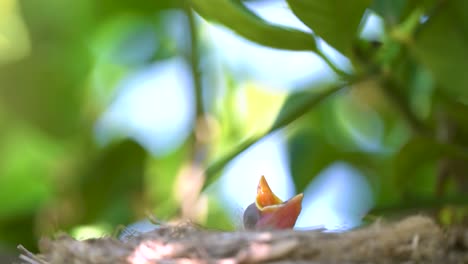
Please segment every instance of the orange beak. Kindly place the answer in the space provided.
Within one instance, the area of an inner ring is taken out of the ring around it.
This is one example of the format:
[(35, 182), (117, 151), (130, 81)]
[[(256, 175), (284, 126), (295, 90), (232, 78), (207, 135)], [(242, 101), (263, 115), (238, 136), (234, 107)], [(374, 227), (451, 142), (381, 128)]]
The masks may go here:
[(271, 190), (264, 176), (262, 176), (258, 185), (256, 201), (248, 207), (244, 213), (244, 225), (246, 229), (286, 229), (293, 228), (300, 213), (302, 208), (301, 203), (302, 205), (303, 194), (298, 194), (289, 200), (284, 202), (275, 195)]

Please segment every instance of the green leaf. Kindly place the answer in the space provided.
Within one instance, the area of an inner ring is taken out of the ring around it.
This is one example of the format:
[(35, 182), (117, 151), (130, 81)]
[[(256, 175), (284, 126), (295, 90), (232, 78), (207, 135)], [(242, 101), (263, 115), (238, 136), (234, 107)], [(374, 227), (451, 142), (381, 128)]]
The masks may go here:
[(303, 192), (309, 183), (324, 169), (337, 160), (337, 150), (331, 145), (327, 144), (320, 136), (313, 133), (307, 127), (303, 127), (288, 139), (288, 145), (291, 174), (295, 185), (298, 192)]
[(354, 41), (358, 37), (359, 26), (364, 13), (371, 1), (369, 0), (357, 0), (353, 1), (341, 0), (331, 0), (327, 1), (313, 0), (287, 0), (292, 10), (296, 16), (329, 44), (342, 53), (347, 56), (351, 56), (351, 48)]
[(412, 46), (412, 51), (418, 60), (429, 69), (437, 81), (443, 89), (442, 92), (449, 94), (452, 98), (466, 100), (468, 99), (468, 76), (465, 71), (468, 67), (468, 49), (466, 48), (468, 45), (468, 2), (461, 0), (445, 1), (438, 6), (425, 24), (421, 25), (421, 29), (416, 36), (416, 41)]
[(300, 92), (293, 94), (288, 98), (272, 126), (271, 130), (275, 130), (283, 127), (287, 125), (307, 113), (318, 104), (330, 96), (336, 93), (340, 90), (344, 88), (344, 85), (337, 85), (337, 86), (318, 92), (315, 91), (311, 92)]
[(226, 26), (245, 38), (258, 43), (262, 45), (269, 46), (274, 48), (292, 50), (305, 50), (316, 51), (317, 49), (314, 37), (310, 34), (301, 31), (286, 27), (273, 25), (265, 21), (253, 13), (240, 3), (232, 0), (191, 0), (193, 8), (202, 16), (207, 19), (215, 21)]

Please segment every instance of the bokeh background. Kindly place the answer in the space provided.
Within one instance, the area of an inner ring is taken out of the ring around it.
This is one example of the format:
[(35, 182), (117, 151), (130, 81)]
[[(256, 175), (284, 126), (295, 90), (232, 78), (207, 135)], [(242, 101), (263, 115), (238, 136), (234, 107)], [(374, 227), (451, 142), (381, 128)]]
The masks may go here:
[(243, 209), (254, 200), (257, 182), (263, 174), (279, 197), (286, 199), (299, 192), (305, 192), (303, 211), (297, 223), (298, 228), (324, 227), (333, 230), (344, 230), (361, 225), (369, 212), (374, 216), (390, 216), (423, 212), (434, 215), (444, 224), (466, 219), (468, 196), (467, 160), (468, 126), (468, 6), (464, 1), (366, 0), (353, 1), (205, 0), (182, 1), (0, 0), (0, 252), (15, 254), (16, 245), (21, 244), (34, 251), (39, 238), (64, 231), (79, 239), (117, 234), (119, 227), (143, 220), (150, 215), (161, 221), (190, 218), (208, 228), (232, 230), (240, 226)]

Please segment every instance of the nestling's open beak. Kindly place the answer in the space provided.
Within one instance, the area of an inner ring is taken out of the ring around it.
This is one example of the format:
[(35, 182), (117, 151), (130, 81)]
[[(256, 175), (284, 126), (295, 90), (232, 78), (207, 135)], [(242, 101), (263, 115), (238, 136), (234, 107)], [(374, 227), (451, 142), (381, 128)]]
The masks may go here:
[(298, 194), (289, 200), (284, 202), (275, 195), (271, 190), (265, 178), (262, 176), (258, 185), (256, 201), (249, 206), (244, 213), (244, 225), (246, 229), (286, 229), (293, 228), (300, 213), (302, 208), (301, 203), (302, 205), (303, 194)]

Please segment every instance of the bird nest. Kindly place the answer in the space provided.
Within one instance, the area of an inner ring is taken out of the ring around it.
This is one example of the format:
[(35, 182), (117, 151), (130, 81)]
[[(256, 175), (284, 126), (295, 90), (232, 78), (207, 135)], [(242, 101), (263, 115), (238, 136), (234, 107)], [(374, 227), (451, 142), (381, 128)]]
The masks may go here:
[(26, 263), (131, 263), (135, 264), (150, 263), (256, 263), (264, 262), (273, 263), (468, 263), (468, 229), (457, 228), (443, 230), (429, 218), (421, 216), (414, 216), (395, 223), (384, 223), (380, 221), (366, 227), (343, 233), (326, 233), (318, 231), (297, 231), (293, 230), (271, 231), (250, 231), (222, 232), (205, 230), (189, 223), (163, 226), (151, 232), (131, 235), (123, 241), (111, 237), (79, 241), (62, 234), (53, 240), (45, 239), (40, 242), (40, 254), (34, 255), (23, 248), (22, 260)]

